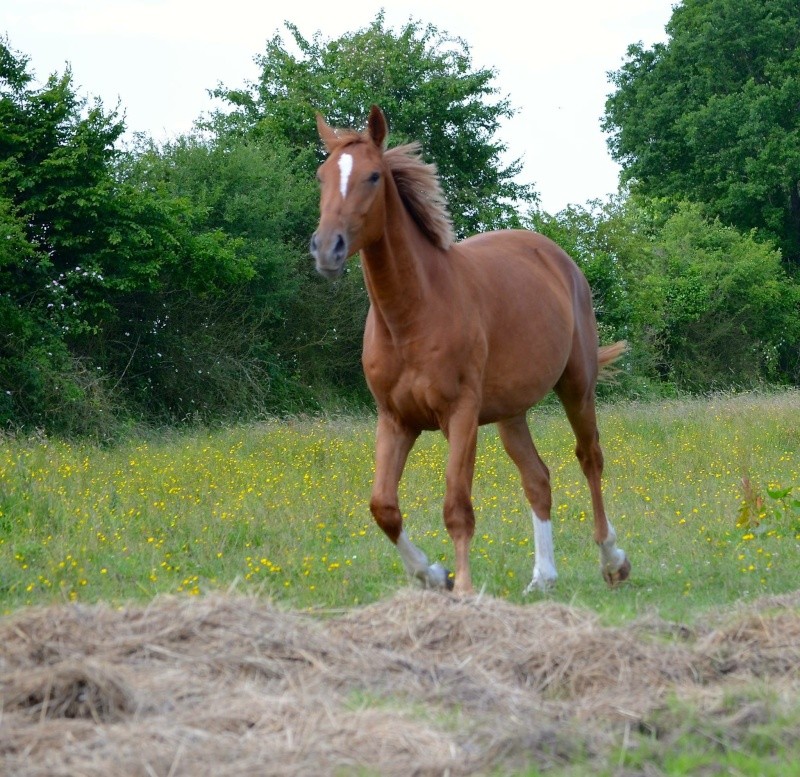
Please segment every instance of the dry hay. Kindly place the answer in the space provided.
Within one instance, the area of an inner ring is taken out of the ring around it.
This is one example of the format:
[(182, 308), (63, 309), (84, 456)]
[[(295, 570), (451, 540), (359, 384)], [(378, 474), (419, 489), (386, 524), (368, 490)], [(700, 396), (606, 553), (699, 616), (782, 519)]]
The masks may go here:
[(731, 707), (731, 694), (765, 681), (777, 687), (788, 705), (797, 693), (800, 661), (800, 595), (771, 598), (722, 617), (716, 624), (690, 629), (649, 617), (623, 627), (603, 627), (591, 613), (550, 602), (521, 606), (486, 597), (464, 600), (424, 591), (404, 590), (383, 602), (326, 617), (289, 612), (256, 598), (220, 594), (201, 598), (162, 598), (145, 607), (69, 606), (22, 610), (0, 622), (0, 773), (21, 777), (73, 775), (317, 775), (322, 774), (459, 775), (507, 772), (530, 765), (546, 768), (579, 759), (606, 758), (613, 747), (623, 746), (632, 729), (662, 735), (669, 722), (667, 698), (683, 698), (730, 727), (747, 727), (767, 714), (756, 694), (742, 692), (742, 704)]

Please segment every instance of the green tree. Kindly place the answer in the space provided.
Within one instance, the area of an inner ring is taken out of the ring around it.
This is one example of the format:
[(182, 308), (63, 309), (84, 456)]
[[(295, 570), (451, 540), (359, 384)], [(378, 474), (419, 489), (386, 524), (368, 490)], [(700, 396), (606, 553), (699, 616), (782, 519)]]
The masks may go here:
[(205, 295), (221, 294), (229, 285), (251, 278), (252, 270), (237, 252), (235, 241), (222, 231), (198, 229), (198, 213), (191, 202), (163, 196), (163, 192), (140, 181), (126, 180), (125, 157), (116, 146), (125, 127), (114, 110), (107, 114), (97, 100), (91, 105), (76, 96), (70, 72), (51, 75), (42, 88), (33, 88), (27, 58), (12, 51), (7, 41), (0, 41), (0, 228), (3, 238), (0, 250), (0, 313), (3, 325), (0, 418), (5, 423), (36, 425), (67, 431), (98, 431), (109, 425), (136, 374), (130, 369), (139, 341), (122, 335), (136, 318), (145, 332), (158, 327), (166, 312), (150, 304), (155, 297), (186, 290)]
[[(500, 158), (507, 148), (495, 138), (501, 120), (514, 115), (508, 99), (498, 97), (492, 69), (473, 69), (469, 47), (463, 40), (448, 36), (433, 26), (410, 20), (397, 34), (386, 27), (382, 13), (367, 27), (334, 40), (324, 40), (318, 33), (311, 41), (303, 37), (295, 25), (286, 25), (300, 56), (292, 54), (279, 34), (267, 42), (265, 53), (256, 59), (262, 71), (258, 81), (241, 90), (220, 88), (214, 92), (236, 110), (215, 120), (236, 131), (285, 138), (295, 149), (319, 148), (314, 119), (317, 110), (334, 126), (362, 128), (372, 103), (380, 105), (389, 120), (392, 145), (414, 140), (422, 143), (424, 156), (437, 163), (457, 231), (460, 236), (495, 228), (518, 225), (517, 206), (532, 203), (537, 199), (532, 187), (514, 182), (521, 168), (519, 160), (504, 166)], [(320, 160), (318, 156), (308, 171), (310, 175)]]
[(626, 195), (584, 208), (573, 206), (555, 215), (532, 213), (531, 225), (559, 242), (578, 262), (592, 285), (601, 336), (604, 340), (626, 338), (631, 350), (613, 394), (635, 395), (678, 390), (690, 391), (749, 386), (765, 383), (797, 383), (800, 378), (800, 318), (796, 315), (800, 300), (800, 285), (783, 270), (779, 252), (769, 245), (705, 215), (700, 205)]
[(610, 134), (609, 145), (613, 158), (622, 165), (622, 179), (647, 196), (686, 199), (707, 204), (710, 213), (748, 233), (752, 229), (776, 241), (790, 265), (800, 266), (800, 31), (800, 14), (795, 0), (685, 0), (675, 8), (667, 27), (669, 40), (647, 49), (640, 43), (629, 47), (625, 64), (610, 76), (616, 89), (607, 100), (603, 128)]
[[(189, 285), (178, 276), (187, 270), (181, 267), (160, 293), (149, 300), (147, 316), (136, 315), (136, 304), (123, 319), (127, 338), (134, 336), (138, 349), (131, 366), (138, 379), (137, 387), (142, 403), (168, 417), (239, 418), (261, 412), (296, 411), (315, 402), (301, 375), (299, 325), (294, 313), (311, 270), (306, 241), (316, 218), (318, 192), (314, 181), (296, 170), (304, 167), (302, 157), (280, 140), (238, 136), (224, 131), (215, 136), (191, 134), (159, 147), (151, 142), (143, 143), (131, 157), (125, 180), (140, 187), (157, 190), (167, 202), (191, 203), (192, 220), (184, 226), (195, 244), (193, 263), (210, 265), (187, 277), (196, 279)], [(219, 259), (215, 236), (225, 236), (224, 245), (231, 251), (225, 276), (213, 266)], [(209, 252), (197, 252), (197, 239), (213, 240)]]
[(0, 40), (0, 231), (0, 314), (3, 326), (0, 367), (2, 423), (25, 423), (49, 426), (58, 418), (89, 418), (92, 414), (86, 403), (98, 381), (68, 347), (68, 342), (90, 331), (106, 303), (101, 288), (106, 282), (92, 251), (100, 245), (97, 214), (107, 203), (109, 191), (108, 167), (113, 163), (113, 144), (123, 129), (112, 114), (106, 116), (98, 103), (90, 108), (74, 94), (69, 70), (62, 76), (52, 75), (41, 89), (33, 89), (27, 58), (13, 51), (6, 40)]
[(699, 205), (680, 206), (666, 223), (653, 249), (652, 271), (640, 279), (636, 289), (636, 306), (642, 326), (649, 328), (650, 336), (660, 346), (666, 373), (680, 388), (695, 390), (733, 386), (750, 386), (763, 382), (778, 382), (798, 379), (800, 327), (797, 311), (800, 306), (800, 287), (787, 277), (781, 265), (780, 253), (749, 234), (743, 235), (733, 228), (705, 218)]

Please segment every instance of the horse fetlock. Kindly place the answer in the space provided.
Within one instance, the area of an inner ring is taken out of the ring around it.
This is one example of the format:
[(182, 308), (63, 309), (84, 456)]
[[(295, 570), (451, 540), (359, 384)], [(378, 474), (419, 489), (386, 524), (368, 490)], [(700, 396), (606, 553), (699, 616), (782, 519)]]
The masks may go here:
[(626, 559), (626, 555), (623, 549), (619, 548), (614, 541), (609, 545), (605, 543), (600, 543), (601, 562), (604, 568), (608, 568), (614, 570), (618, 569), (622, 565)]
[(628, 579), (631, 569), (631, 565), (623, 549), (619, 548), (616, 544), (616, 535), (611, 528), (607, 539), (599, 544), (601, 560), (601, 571), (604, 578), (611, 586)]
[(603, 577), (610, 585), (614, 585), (627, 579), (630, 573), (631, 566), (623, 549), (617, 547), (617, 534), (609, 521), (606, 539), (598, 543), (600, 552), (601, 570)]
[(552, 532), (552, 523), (549, 519), (543, 520), (534, 511), (532, 514), (533, 520), (535, 556), (532, 580), (525, 590), (525, 593), (537, 592), (547, 592), (553, 588), (557, 577)]

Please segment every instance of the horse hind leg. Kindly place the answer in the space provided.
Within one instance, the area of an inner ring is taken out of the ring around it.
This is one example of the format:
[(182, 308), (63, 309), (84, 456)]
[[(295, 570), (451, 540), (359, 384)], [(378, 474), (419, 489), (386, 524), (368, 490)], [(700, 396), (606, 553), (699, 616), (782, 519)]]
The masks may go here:
[(390, 418), (379, 415), (376, 437), (375, 476), (370, 503), (370, 510), (377, 524), (395, 545), (409, 577), (418, 580), (427, 588), (452, 589), (453, 581), (447, 569), (439, 563), (429, 564), (426, 554), (411, 542), (403, 527), (402, 515), (399, 508), (398, 487), (407, 458), (418, 434), (398, 425)]
[(594, 519), (594, 538), (599, 548), (602, 574), (607, 583), (612, 586), (627, 579), (631, 570), (631, 565), (625, 553), (617, 544), (617, 537), (613, 526), (607, 518), (603, 500), (601, 482), (604, 463), (597, 425), (593, 390), (576, 393), (570, 392), (568, 383), (562, 382), (556, 388), (576, 437), (576, 447), (575, 452), (589, 487)]
[(551, 510), (551, 493), (549, 471), (539, 456), (534, 444), (527, 425), (526, 416), (521, 416), (501, 422), (497, 425), (504, 448), (519, 470), (526, 497), (531, 506), (534, 537), (534, 567), (531, 581), (525, 589), (525, 593), (536, 591), (547, 591), (554, 585), (557, 578), (552, 535)]
[[(622, 548), (618, 547), (616, 531), (606, 515), (603, 501), (601, 483), (603, 467), (603, 456), (595, 421), (594, 432), (582, 434), (576, 430), (576, 455), (589, 485), (595, 525), (594, 538), (599, 548), (602, 574), (607, 583), (612, 586), (624, 581), (628, 578), (631, 570), (631, 564)], [(591, 417), (594, 418), (594, 407), (592, 402)]]

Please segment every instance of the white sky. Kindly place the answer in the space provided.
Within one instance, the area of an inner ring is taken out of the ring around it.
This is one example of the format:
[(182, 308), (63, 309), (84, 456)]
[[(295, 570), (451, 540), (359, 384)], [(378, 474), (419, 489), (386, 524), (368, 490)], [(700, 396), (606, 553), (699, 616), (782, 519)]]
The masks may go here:
[(465, 40), (471, 49), (473, 68), (494, 68), (500, 95), (508, 95), (518, 115), (504, 124), (498, 137), (508, 145), (511, 158), (523, 157), (524, 169), (521, 180), (534, 184), (544, 209), (554, 213), (571, 203), (581, 204), (616, 191), (618, 169), (609, 156), (599, 122), (610, 87), (606, 73), (619, 68), (628, 45), (641, 40), (648, 46), (665, 38), (664, 28), (678, 0), (413, 0), (400, 4), (379, 0), (298, 0), (291, 2), (236, 0), (212, 3), (201, 0), (0, 0), (0, 35), (6, 35), (12, 48), (30, 57), (29, 66), (40, 80), (70, 64), (79, 95), (100, 97), (108, 110), (120, 102), (129, 132), (144, 131), (160, 141), (191, 129), (194, 119), (215, 106), (206, 91), (219, 83), (236, 88), (257, 77), (253, 56), (263, 52), (266, 41), (279, 31), (289, 41), (283, 22), (292, 21), (308, 40), (319, 30), (326, 40), (366, 27), (384, 7), (387, 26), (397, 30), (411, 18)]

